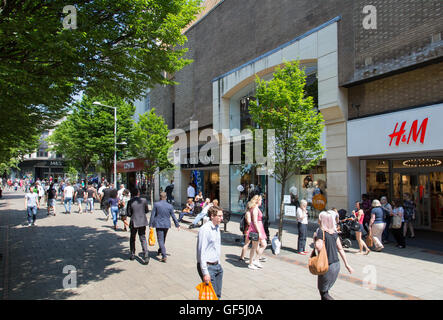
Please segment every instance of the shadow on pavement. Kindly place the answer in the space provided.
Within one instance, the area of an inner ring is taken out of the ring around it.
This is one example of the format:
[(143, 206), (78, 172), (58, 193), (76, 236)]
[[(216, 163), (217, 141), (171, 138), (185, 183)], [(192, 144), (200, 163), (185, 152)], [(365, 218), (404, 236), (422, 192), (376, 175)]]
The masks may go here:
[(77, 277), (77, 287), (87, 285), (104, 279), (116, 273), (120, 273), (122, 269), (113, 267), (108, 268), (119, 260), (126, 260), (129, 256), (124, 244), (128, 240), (117, 237), (112, 231), (99, 231), (91, 227), (61, 226), (48, 227), (44, 225), (34, 227), (18, 227), (10, 229), (9, 236), (9, 299), (64, 299), (76, 295), (75, 290), (64, 290), (63, 282), (69, 280), (68, 271), (63, 268), (71, 269), (75, 268)]
[[(80, 290), (82, 286), (94, 284), (124, 270), (113, 265), (130, 257), (127, 247), (128, 240), (124, 233), (117, 233), (113, 230), (98, 230), (92, 227), (81, 227), (73, 225), (51, 226), (42, 226), (39, 222), (48, 219), (56, 219), (51, 216), (47, 216), (47, 211), (41, 208), (37, 215), (36, 226), (28, 227), (26, 219), (27, 215), (25, 210), (10, 210), (3, 207), (0, 211), (1, 240), (5, 240), (6, 223), (8, 227), (8, 242), (0, 243), (0, 247), (3, 258), (0, 262), (1, 288), (5, 289), (5, 279), (8, 285), (8, 293), (1, 298), (25, 300), (46, 299), (67, 299), (77, 295), (76, 290)], [(9, 194), (5, 200), (20, 199), (22, 195)], [(75, 285), (75, 276), (77, 289), (69, 289), (70, 285)], [(8, 254), (5, 255), (6, 244), (8, 248)]]

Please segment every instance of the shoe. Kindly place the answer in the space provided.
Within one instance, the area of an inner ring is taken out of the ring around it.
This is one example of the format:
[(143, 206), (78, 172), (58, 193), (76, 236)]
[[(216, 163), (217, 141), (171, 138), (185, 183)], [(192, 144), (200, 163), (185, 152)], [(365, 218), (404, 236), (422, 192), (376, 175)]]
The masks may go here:
[(365, 255), (369, 255), (371, 251), (372, 250), (367, 250), (365, 254)]
[(191, 229), (195, 228), (195, 227), (192, 223), (191, 226), (190, 224), (188, 228)]
[(304, 251), (304, 255), (305, 253), (306, 255), (310, 253), (306, 251)]
[(160, 258), (160, 262), (166, 263), (167, 262), (167, 258), (165, 257), (161, 259)]
[(144, 257), (144, 264), (147, 265), (149, 264), (150, 257), (148, 256), (150, 255), (148, 255)]
[(254, 265), (259, 268), (263, 268), (263, 265), (258, 261), (253, 261), (253, 265)]
[(266, 257), (262, 257), (258, 260), (261, 262), (266, 262), (268, 259)]
[(28, 226), (32, 226), (32, 224), (30, 223), (28, 223)]
[(135, 260), (135, 254), (131, 254), (130, 257), (131, 262), (133, 260)]
[(259, 270), (259, 268), (253, 264), (249, 264), (248, 267), (250, 269), (255, 270)]
[(298, 254), (302, 255), (306, 255), (306, 252), (302, 251), (303, 252), (298, 252)]

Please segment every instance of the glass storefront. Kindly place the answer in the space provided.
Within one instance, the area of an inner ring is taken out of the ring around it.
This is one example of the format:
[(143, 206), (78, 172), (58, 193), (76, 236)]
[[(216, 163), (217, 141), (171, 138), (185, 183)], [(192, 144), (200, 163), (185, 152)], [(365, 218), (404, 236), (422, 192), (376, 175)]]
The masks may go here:
[[(316, 221), (321, 210), (316, 209), (315, 207), (322, 208), (314, 205), (315, 199), (322, 196), (322, 198), (327, 199), (326, 169), (326, 161), (321, 161), (319, 165), (313, 168), (309, 172), (305, 172), (299, 175), (292, 176), (287, 182), (285, 186), (284, 195), (291, 195), (291, 205), (295, 206), (299, 206), (299, 202), (303, 199), (308, 202), (309, 219)], [(278, 203), (280, 202), (281, 192), (281, 185), (277, 184), (276, 201)], [(291, 220), (296, 218), (288, 217), (284, 217)], [(327, 208), (327, 202), (325, 204)]]
[(266, 205), (267, 183), (265, 175), (258, 175), (259, 169), (253, 165), (230, 165), (230, 206), (232, 214), (244, 214), (248, 201), (256, 194), (261, 194), (264, 199), (262, 209), (264, 215), (266, 212)]
[(417, 214), (415, 224), (416, 227), (438, 231), (443, 231), (443, 195), (442, 191), (443, 177), (443, 157), (434, 157), (430, 158), (412, 158), (392, 160), (366, 160), (366, 184), (367, 192), (371, 200), (378, 199), (382, 196), (387, 196), (389, 201), (396, 199), (403, 200), (404, 194), (407, 193), (412, 197), (417, 209)]
[(220, 202), (220, 182), (219, 173), (218, 169), (205, 169), (201, 170), (189, 170), (189, 180), (192, 184), (195, 189), (197, 195), (201, 191), (204, 198), (209, 198), (211, 201), (215, 199), (219, 200), (219, 204), (222, 205)]

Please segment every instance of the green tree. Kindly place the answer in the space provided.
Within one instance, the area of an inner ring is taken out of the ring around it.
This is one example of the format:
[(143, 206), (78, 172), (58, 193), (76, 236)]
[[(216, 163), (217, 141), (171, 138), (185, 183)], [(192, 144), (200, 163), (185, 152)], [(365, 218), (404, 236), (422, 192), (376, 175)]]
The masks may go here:
[[(135, 107), (121, 99), (116, 97), (107, 97), (109, 98), (83, 96), (81, 101), (77, 102), (74, 106), (72, 112), (54, 131), (52, 135), (48, 138), (48, 142), (52, 145), (50, 149), (63, 155), (68, 162), (74, 167), (78, 169), (87, 177), (90, 167), (100, 161), (100, 165), (104, 168), (108, 181), (110, 181), (111, 173), (113, 167), (114, 151), (114, 110), (93, 104), (94, 101), (101, 101), (103, 104), (117, 107), (117, 142), (130, 141), (133, 128), (133, 122), (132, 117), (135, 111)], [(122, 158), (127, 152), (123, 146), (117, 146), (118, 154)]]
[(168, 161), (168, 153), (174, 142), (168, 139), (169, 130), (162, 117), (155, 114), (155, 107), (149, 111), (141, 115), (137, 124), (136, 122), (133, 134), (133, 138), (130, 144), (132, 153), (135, 157), (145, 159), (145, 173), (148, 179), (149, 191), (151, 199), (151, 205), (153, 205), (153, 191), (154, 175), (158, 169), (160, 172), (169, 170), (175, 167)]
[[(13, 145), (17, 142), (28, 140), (32, 134), (38, 134), (52, 126), (54, 122), (62, 118), (70, 108), (72, 97), (82, 92), (94, 97), (108, 91), (121, 98), (132, 100), (139, 99), (145, 90), (157, 84), (170, 84), (175, 83), (166, 74), (172, 74), (192, 61), (183, 58), (186, 51), (184, 44), (187, 37), (180, 31), (191, 22), (200, 9), (199, 5), (202, 0), (78, 0), (74, 1), (76, 12), (63, 13), (63, 8), (70, 3), (63, 0), (44, 1), (40, 0), (8, 0), (0, 2), (0, 109), (0, 145), (6, 144)], [(76, 13), (77, 29), (68, 29), (63, 26), (64, 19)]]
[(264, 142), (266, 142), (266, 130), (275, 129), (275, 167), (273, 175), (278, 183), (283, 187), (280, 200), (279, 235), (280, 242), (282, 237), (284, 209), (284, 192), (287, 180), (302, 170), (307, 170), (318, 164), (324, 153), (324, 149), (321, 143), (321, 134), (324, 128), (323, 117), (313, 106), (313, 98), (305, 93), (306, 78), (304, 70), (300, 69), (298, 61), (285, 63), (284, 69), (277, 67), (272, 80), (267, 81), (257, 78), (256, 100), (250, 102), (249, 109), (252, 119), (263, 130), (265, 135)]

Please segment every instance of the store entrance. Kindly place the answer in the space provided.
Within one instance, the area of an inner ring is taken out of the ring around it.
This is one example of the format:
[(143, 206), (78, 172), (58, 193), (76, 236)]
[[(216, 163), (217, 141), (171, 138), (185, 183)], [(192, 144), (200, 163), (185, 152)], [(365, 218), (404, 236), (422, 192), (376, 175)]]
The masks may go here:
[(418, 228), (443, 232), (443, 195), (441, 185), (443, 181), (443, 171), (434, 171), (430, 168), (415, 168), (413, 169), (394, 170), (393, 176), (394, 188), (393, 192), (394, 198), (403, 199), (403, 195), (406, 193), (410, 194), (413, 201), (416, 205), (416, 212), (417, 210), (415, 225)]

